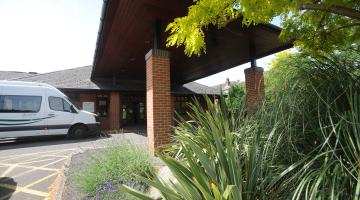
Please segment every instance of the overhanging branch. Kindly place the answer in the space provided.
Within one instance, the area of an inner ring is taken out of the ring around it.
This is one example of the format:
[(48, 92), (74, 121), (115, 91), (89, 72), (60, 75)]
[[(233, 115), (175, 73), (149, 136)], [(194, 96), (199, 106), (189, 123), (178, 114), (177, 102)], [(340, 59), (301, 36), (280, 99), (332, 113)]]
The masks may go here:
[(327, 12), (332, 13), (339, 15), (345, 16), (353, 19), (357, 19), (360, 20), (360, 12), (356, 10), (350, 8), (338, 6), (329, 6), (321, 4), (300, 4), (299, 7), (299, 9), (304, 10), (315, 10)]

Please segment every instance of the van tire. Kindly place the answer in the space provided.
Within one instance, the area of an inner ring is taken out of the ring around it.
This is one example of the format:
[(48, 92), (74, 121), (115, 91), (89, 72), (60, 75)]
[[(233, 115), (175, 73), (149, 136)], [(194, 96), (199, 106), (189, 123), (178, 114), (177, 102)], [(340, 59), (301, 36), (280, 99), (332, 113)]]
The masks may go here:
[(86, 126), (82, 125), (76, 125), (74, 126), (70, 129), (69, 134), (68, 134), (70, 138), (75, 139), (80, 139), (86, 137), (87, 135), (88, 130), (87, 130)]

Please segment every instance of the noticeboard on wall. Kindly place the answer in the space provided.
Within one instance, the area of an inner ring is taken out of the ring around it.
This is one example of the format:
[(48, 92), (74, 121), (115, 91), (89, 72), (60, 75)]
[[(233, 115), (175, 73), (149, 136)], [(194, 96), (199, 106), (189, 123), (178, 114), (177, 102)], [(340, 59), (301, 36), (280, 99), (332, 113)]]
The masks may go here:
[(83, 110), (94, 113), (95, 112), (94, 107), (95, 107), (95, 103), (93, 102), (83, 102), (82, 105)]

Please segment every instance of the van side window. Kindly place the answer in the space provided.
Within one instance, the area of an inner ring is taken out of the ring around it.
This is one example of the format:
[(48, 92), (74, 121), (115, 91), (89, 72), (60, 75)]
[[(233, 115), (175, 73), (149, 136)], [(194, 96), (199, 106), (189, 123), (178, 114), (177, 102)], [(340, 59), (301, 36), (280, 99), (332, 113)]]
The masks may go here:
[(35, 113), (39, 112), (41, 105), (42, 97), (40, 96), (35, 96), (15, 95), (0, 95), (0, 113)]
[(50, 109), (56, 111), (71, 112), (71, 105), (66, 101), (62, 98), (58, 97), (51, 97), (53, 96), (49, 97), (49, 105)]

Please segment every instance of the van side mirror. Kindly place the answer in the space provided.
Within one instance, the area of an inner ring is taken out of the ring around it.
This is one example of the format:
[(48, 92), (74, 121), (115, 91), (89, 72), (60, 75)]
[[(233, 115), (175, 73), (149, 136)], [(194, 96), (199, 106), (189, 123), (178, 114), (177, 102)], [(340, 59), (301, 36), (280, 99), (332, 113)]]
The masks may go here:
[(71, 113), (78, 113), (72, 104), (70, 107)]

